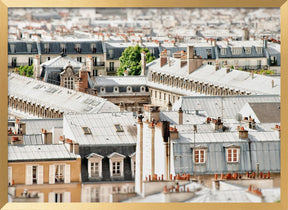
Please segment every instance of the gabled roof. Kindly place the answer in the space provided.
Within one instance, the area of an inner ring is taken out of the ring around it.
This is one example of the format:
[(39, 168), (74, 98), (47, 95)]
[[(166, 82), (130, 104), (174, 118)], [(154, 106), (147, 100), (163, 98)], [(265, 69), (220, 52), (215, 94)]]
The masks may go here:
[(114, 157), (118, 158), (117, 157), (125, 158), (125, 156), (119, 153), (115, 152), (111, 153), (110, 155), (106, 156), (111, 159), (112, 158), (116, 158)]
[(100, 155), (95, 153), (92, 153), (88, 155), (87, 158), (87, 159), (94, 158), (99, 158), (103, 159), (104, 157)]

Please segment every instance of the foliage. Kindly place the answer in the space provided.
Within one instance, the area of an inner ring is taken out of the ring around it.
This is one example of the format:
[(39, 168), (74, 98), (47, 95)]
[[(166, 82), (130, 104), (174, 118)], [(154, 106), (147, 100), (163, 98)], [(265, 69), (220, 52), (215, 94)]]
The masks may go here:
[(129, 75), (140, 75), (141, 73), (141, 52), (145, 51), (146, 53), (146, 63), (148, 63), (154, 60), (156, 58), (155, 57), (151, 55), (148, 49), (149, 48), (142, 48), (138, 45), (134, 46), (136, 47), (131, 46), (125, 49), (120, 58), (120, 68), (118, 68), (117, 73), (117, 75), (121, 76), (124, 75), (124, 71), (129, 68)]
[(33, 64), (30, 66), (21, 66), (18, 68), (14, 70), (19, 71), (19, 75), (22, 75), (28, 77), (33, 77)]

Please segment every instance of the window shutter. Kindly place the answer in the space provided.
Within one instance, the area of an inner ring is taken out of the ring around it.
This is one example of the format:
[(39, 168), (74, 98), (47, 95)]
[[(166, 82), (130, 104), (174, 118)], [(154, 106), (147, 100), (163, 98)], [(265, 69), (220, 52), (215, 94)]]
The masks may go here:
[(26, 185), (32, 185), (32, 166), (31, 165), (27, 165), (26, 168)]
[(44, 202), (44, 193), (38, 193), (39, 199), (40, 202)]
[(48, 202), (53, 203), (55, 202), (55, 193), (54, 192), (50, 192), (48, 196)]
[(66, 183), (70, 183), (70, 166), (71, 165), (67, 164), (65, 166), (65, 178), (64, 182)]
[(55, 182), (55, 165), (49, 165), (49, 184), (54, 184)]
[(84, 202), (91, 202), (91, 187), (89, 186), (90, 187), (86, 187), (85, 192), (86, 195), (84, 195), (85, 201), (83, 198)]
[(41, 165), (38, 166), (38, 171), (37, 184), (43, 184), (43, 166)]
[(91, 177), (91, 163), (89, 159), (88, 164), (88, 177)]
[(121, 176), (124, 176), (124, 159), (122, 159), (122, 161), (120, 163), (120, 172)]
[[(64, 197), (63, 202), (66, 203), (70, 203), (71, 202), (71, 198), (70, 194), (72, 193), (68, 192), (64, 192)], [(70, 165), (69, 166), (70, 168)]]
[(9, 184), (12, 185), (12, 167), (8, 167), (8, 186)]

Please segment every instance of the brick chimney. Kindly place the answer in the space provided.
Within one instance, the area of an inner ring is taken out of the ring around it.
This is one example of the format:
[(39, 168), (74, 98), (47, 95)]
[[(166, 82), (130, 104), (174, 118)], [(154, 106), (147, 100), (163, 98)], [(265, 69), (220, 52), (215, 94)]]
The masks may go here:
[(180, 66), (181, 68), (187, 64), (187, 54), (188, 53), (184, 52), (184, 50), (181, 51)]
[(181, 107), (180, 107), (178, 111), (178, 116), (179, 116), (178, 120), (178, 124), (181, 125), (183, 124), (183, 111)]
[(239, 138), (244, 139), (248, 139), (248, 130), (245, 130), (244, 127), (241, 127), (239, 130)]
[(165, 48), (160, 54), (160, 67), (163, 67), (167, 62), (167, 51)]
[(39, 55), (35, 55), (35, 57), (33, 59), (33, 75), (34, 79), (36, 79), (40, 78), (41, 71), (40, 64), (40, 57)]
[(222, 122), (220, 117), (218, 117), (218, 119), (214, 121), (215, 125), (215, 130), (223, 130), (223, 122)]
[(173, 53), (173, 58), (181, 58), (181, 52), (178, 51), (178, 52)]
[(144, 76), (145, 75), (146, 67), (146, 52), (144, 51), (142, 51), (141, 56), (141, 76)]
[(85, 67), (84, 64), (79, 71), (79, 81), (75, 82), (75, 90), (78, 91), (83, 92), (85, 93), (88, 88), (88, 72)]
[(192, 73), (194, 71), (199, 68), (202, 64), (202, 62), (203, 62), (201, 57), (194, 54), (194, 50), (193, 46), (187, 46), (187, 50), (188, 66), (188, 74)]

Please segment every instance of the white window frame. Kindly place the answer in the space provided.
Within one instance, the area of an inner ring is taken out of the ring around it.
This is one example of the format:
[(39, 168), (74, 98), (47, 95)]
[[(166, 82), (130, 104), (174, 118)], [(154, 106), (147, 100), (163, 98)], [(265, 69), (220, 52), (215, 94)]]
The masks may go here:
[[(88, 161), (88, 177), (91, 178), (101, 178), (102, 176), (102, 160), (104, 157), (100, 155), (93, 153), (92, 153), (87, 157)], [(94, 163), (98, 163), (98, 176), (95, 175), (93, 176), (92, 170), (91, 172), (92, 165), (96, 164)]]
[[(123, 177), (124, 175), (124, 160), (125, 156), (121, 154), (115, 152), (113, 153), (108, 156), (109, 160), (110, 170), (110, 176), (113, 177)], [(113, 163), (115, 163), (118, 162), (120, 163), (120, 175), (116, 174), (113, 173)]]
[(256, 47), (256, 50), (257, 54), (262, 54), (263, 52), (263, 48), (261, 47)]
[(221, 55), (226, 55), (227, 53), (227, 48), (221, 48), (220, 51)]
[[(226, 162), (229, 163), (239, 163), (240, 161), (240, 148), (238, 147), (229, 147), (225, 148), (226, 150)], [(229, 154), (230, 152), (228, 151), (231, 151), (231, 160), (229, 160)], [(234, 155), (236, 155), (236, 159), (234, 159)]]
[[(205, 164), (207, 161), (207, 148), (199, 148), (195, 147), (197, 148), (193, 148), (193, 163), (196, 164)], [(198, 155), (198, 159), (197, 163), (195, 160), (197, 154)], [(203, 152), (203, 161), (200, 160), (202, 160), (201, 155), (202, 155), (201, 152)]]
[[(31, 165), (26, 165), (26, 179), (25, 184), (28, 185), (39, 184), (43, 184), (43, 165), (35, 164)], [(36, 167), (36, 175), (35, 179), (36, 181), (34, 184), (33, 177), (33, 167)]]
[[(71, 202), (71, 192), (65, 192), (61, 191), (59, 192), (50, 192), (48, 196), (48, 202), (51, 203), (56, 203), (56, 199), (55, 199), (57, 195), (57, 203), (67, 203)], [(62, 202), (58, 202), (58, 200), (61, 200), (61, 195), (62, 197)]]
[[(53, 184), (57, 183), (55, 184), (64, 183), (70, 183), (71, 179), (70, 174), (71, 174), (70, 169), (70, 164), (60, 163), (55, 163), (57, 164), (53, 164), (49, 165), (49, 184)], [(64, 174), (62, 175), (64, 179), (64, 180), (60, 182), (56, 182), (56, 167), (58, 167), (58, 165), (64, 166)]]
[(100, 187), (91, 187), (90, 192), (90, 202), (100, 202)]

